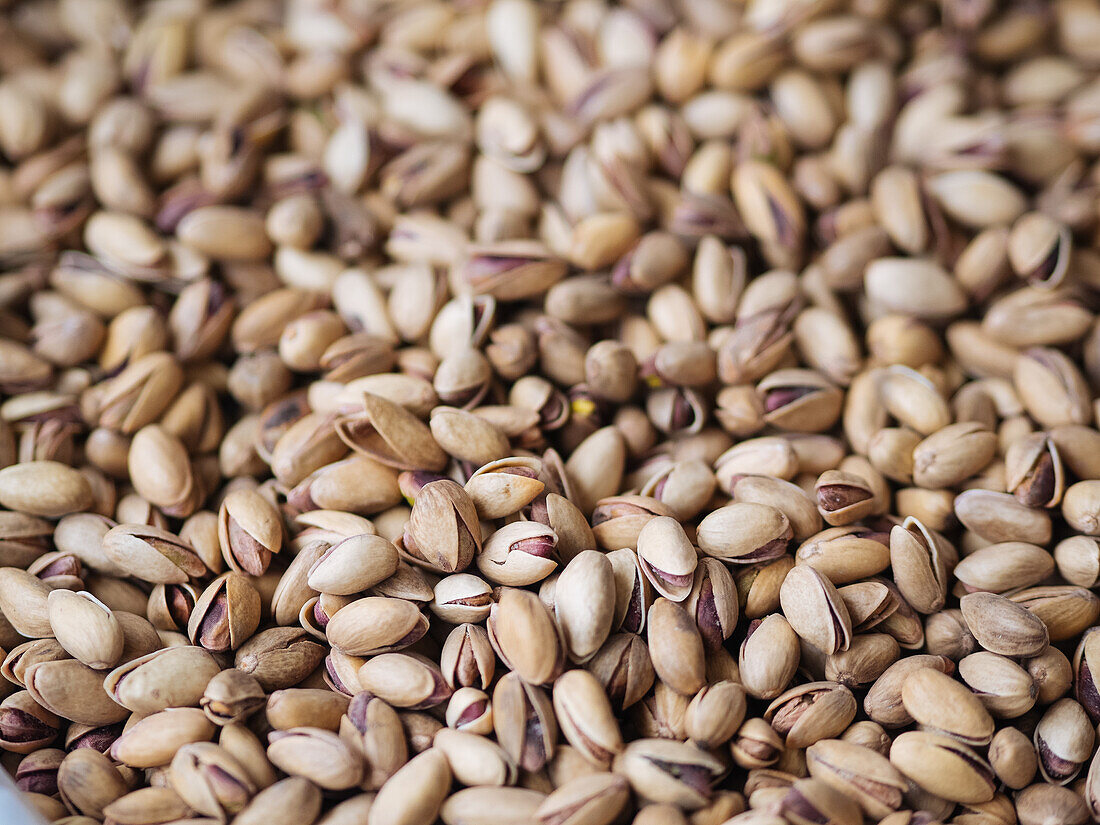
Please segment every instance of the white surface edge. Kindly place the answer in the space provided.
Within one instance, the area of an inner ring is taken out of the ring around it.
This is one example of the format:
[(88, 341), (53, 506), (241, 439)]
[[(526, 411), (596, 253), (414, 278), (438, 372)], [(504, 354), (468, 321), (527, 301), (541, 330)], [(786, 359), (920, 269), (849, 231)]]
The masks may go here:
[(0, 823), (7, 825), (45, 825), (46, 820), (23, 804), (19, 797), (19, 791), (6, 770), (0, 767)]

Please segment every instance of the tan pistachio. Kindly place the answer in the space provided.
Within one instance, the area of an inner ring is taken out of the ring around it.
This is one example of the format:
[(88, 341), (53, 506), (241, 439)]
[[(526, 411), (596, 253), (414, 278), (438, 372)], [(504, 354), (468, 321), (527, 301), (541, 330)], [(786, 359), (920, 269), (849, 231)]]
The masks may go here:
[(552, 681), (561, 671), (565, 652), (559, 638), (559, 633), (549, 612), (534, 593), (511, 588), (503, 591), (491, 610), (487, 625), (490, 640), (497, 654), (507, 666), (531, 684), (538, 685)]
[(684, 743), (654, 739), (640, 739), (631, 743), (616, 760), (615, 772), (625, 776), (636, 793), (651, 802), (671, 802), (689, 811), (702, 807), (710, 797), (713, 783), (721, 771), (720, 763), (708, 754)]
[(802, 640), (828, 655), (847, 649), (851, 641), (851, 620), (844, 602), (831, 582), (819, 571), (807, 565), (793, 567), (784, 579), (779, 593), (781, 607), (791, 627)]

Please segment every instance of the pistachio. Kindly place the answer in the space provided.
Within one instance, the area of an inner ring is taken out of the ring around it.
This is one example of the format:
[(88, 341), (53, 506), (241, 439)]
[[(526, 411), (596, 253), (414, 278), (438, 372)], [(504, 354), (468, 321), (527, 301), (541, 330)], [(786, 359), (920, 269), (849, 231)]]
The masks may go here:
[(581, 663), (590, 661), (610, 635), (614, 619), (614, 603), (606, 596), (615, 590), (614, 570), (608, 558), (594, 550), (586, 550), (573, 557), (559, 576), (555, 585), (554, 613), (567, 654), (571, 660)]
[(973, 593), (962, 598), (959, 604), (971, 632), (980, 645), (987, 650), (1004, 655), (1024, 657), (1036, 655), (1046, 647), (1049, 637), (1047, 627), (1039, 618), (1011, 600), (991, 593)]
[(122, 655), (125, 641), (122, 628), (113, 612), (105, 605), (89, 593), (82, 591), (78, 593), (67, 590), (54, 590), (49, 595), (47, 602), (51, 628), (59, 643), (70, 655), (94, 669), (103, 670), (112, 667)]
[(544, 799), (546, 795), (534, 789), (495, 787), (469, 787), (456, 793), (443, 802), (440, 812), (440, 818), (447, 825), (478, 825), (489, 822), (519, 823), (532, 821), (535, 812)]
[(428, 621), (412, 603), (406, 600), (383, 597), (363, 597), (344, 607), (331, 618), (326, 628), (326, 637), (333, 646), (348, 655), (360, 656), (400, 650), (414, 643), (425, 634), (428, 628)]
[(871, 687), (864, 699), (864, 710), (872, 720), (887, 728), (902, 727), (912, 723), (913, 718), (904, 707), (902, 693), (905, 682), (914, 673), (921, 669), (932, 668), (948, 673), (953, 665), (945, 657), (927, 654), (919, 654), (914, 656), (904, 657), (887, 668)]
[(171, 708), (148, 716), (131, 725), (110, 745), (110, 756), (123, 764), (138, 768), (151, 768), (169, 763), (179, 748), (188, 743), (208, 741), (213, 735), (215, 727), (197, 708)]
[(475, 558), (479, 570), (489, 581), (509, 586), (522, 586), (537, 583), (552, 573), (558, 565), (555, 555), (557, 537), (552, 529), (536, 522), (517, 521), (509, 524), (487, 537), (481, 551)]
[(379, 584), (397, 571), (399, 555), (393, 544), (378, 536), (366, 534), (358, 536), (352, 536), (329, 547), (309, 568), (307, 580), (309, 587), (319, 592), (349, 596)]
[(1037, 688), (1030, 674), (1012, 660), (987, 651), (978, 651), (960, 659), (957, 666), (959, 677), (975, 693), (992, 716), (1000, 718), (1012, 718), (1022, 715), (1031, 709), (1037, 698)]
[(624, 777), (606, 773), (595, 773), (590, 775), (581, 775), (560, 785), (541, 802), (535, 813), (535, 820), (541, 825), (607, 825), (627, 806), (629, 799), (629, 787)]
[(1049, 707), (1037, 725), (1033, 737), (1040, 771), (1045, 780), (1054, 784), (1068, 784), (1076, 776), (1091, 753), (1094, 739), (1094, 731), (1082, 706), (1073, 699), (1061, 699)]
[(849, 795), (829, 784), (815, 778), (804, 778), (795, 780), (784, 793), (779, 804), (779, 809), (789, 821), (796, 823), (807, 823), (824, 818), (839, 822), (858, 822), (861, 817), (861, 812), (857, 804)]
[(732, 634), (738, 620), (739, 606), (735, 583), (727, 568), (715, 559), (703, 558), (698, 561), (691, 591), (686, 601), (686, 607), (694, 619), (705, 647), (710, 652), (717, 651)]
[(747, 692), (755, 698), (772, 699), (782, 693), (794, 675), (800, 659), (798, 637), (783, 615), (773, 614), (751, 622), (739, 655), (738, 663), (742, 681)]
[(208, 682), (220, 669), (211, 654), (200, 647), (182, 645), (161, 649), (123, 664), (107, 674), (102, 686), (116, 702), (134, 712), (152, 713), (170, 707), (197, 706)]
[(968, 747), (948, 737), (929, 732), (911, 731), (898, 736), (891, 747), (890, 760), (900, 771), (925, 790), (956, 802), (968, 803), (983, 803), (993, 798), (994, 790), (993, 772), (980, 756)]
[(553, 755), (558, 731), (555, 716), (550, 699), (542, 689), (525, 683), (514, 673), (504, 674), (495, 687), (492, 696), (494, 711), (494, 729), (499, 743), (514, 761), (527, 771), (540, 770)]
[(487, 624), (490, 639), (494, 649), (507, 666), (528, 682), (535, 685), (549, 683), (560, 673), (565, 652), (560, 642), (557, 629), (548, 611), (533, 593), (507, 588), (492, 607)]
[(0, 469), (0, 504), (9, 509), (33, 516), (57, 517), (89, 508), (92, 504), (92, 491), (86, 479), (70, 466), (54, 461), (28, 461)]
[(886, 757), (868, 748), (837, 739), (823, 739), (809, 746), (806, 753), (807, 765), (810, 775), (853, 797), (867, 816), (882, 818), (901, 807), (908, 786), (903, 776)]
[(761, 504), (735, 503), (714, 511), (703, 519), (698, 528), (699, 549), (705, 554), (723, 560), (744, 564), (770, 560), (783, 555), (793, 532), (786, 516), (774, 508)]
[(689, 739), (702, 747), (714, 747), (723, 744), (733, 737), (745, 717), (746, 710), (744, 690), (735, 682), (723, 680), (713, 684), (705, 686), (695, 695), (688, 706), (685, 716), (685, 730)]
[(997, 776), (1006, 786), (1017, 790), (1029, 784), (1035, 775), (1037, 764), (1035, 749), (1028, 738), (1016, 728), (1004, 728), (995, 734), (989, 748), (989, 758), (990, 764)]
[(623, 747), (621, 735), (610, 704), (598, 680), (585, 670), (572, 670), (564, 674), (555, 681), (552, 695), (554, 710), (563, 735), (570, 744), (593, 763), (608, 766)]
[(1100, 761), (1092, 753), (1100, 707), (1100, 429), (1096, 172), (1100, 12), (1089, 1), (924, 3), (681, 2), (133, 3), (16, 3), (0, 31), (0, 622), (0, 742), (26, 810), (67, 825), (362, 825), (769, 825), (1080, 824), (1100, 817)]
[(263, 706), (266, 698), (262, 689), (254, 677), (236, 669), (228, 669), (213, 677), (207, 684), (200, 702), (204, 715), (216, 725), (234, 724), (241, 721)]
[(168, 584), (182, 584), (190, 578), (203, 575), (206, 571), (206, 566), (190, 546), (179, 537), (157, 527), (138, 525), (119, 525), (110, 529), (102, 540), (103, 551), (108, 559), (131, 574), (143, 580)]
[(77, 814), (97, 818), (103, 815), (106, 806), (123, 796), (127, 790), (126, 781), (108, 757), (90, 748), (82, 748), (72, 752), (63, 759), (57, 771), (57, 789), (65, 805)]
[(912, 673), (903, 684), (901, 692), (903, 707), (923, 729), (939, 731), (967, 744), (980, 746), (988, 743), (993, 733), (993, 720), (976, 696), (963, 685), (939, 671), (931, 668), (923, 668)]
[(482, 534), (473, 502), (461, 487), (452, 481), (443, 479), (427, 483), (418, 493), (403, 539), (403, 547), (413, 560), (445, 573), (458, 572), (467, 568), (482, 545)]
[(4, 744), (4, 748), (15, 753), (30, 753), (41, 747), (47, 746), (59, 735), (60, 721), (57, 716), (35, 701), (29, 691), (18, 691), (5, 698), (0, 704), (0, 737)]
[(452, 778), (448, 763), (442, 751), (432, 748), (414, 757), (392, 776), (375, 799), (370, 809), (369, 820), (373, 825), (401, 825), (434, 821), (445, 798), (448, 794)]
[(697, 561), (696, 553), (679, 523), (669, 517), (657, 517), (647, 522), (637, 536), (638, 555), (642, 570), (660, 595), (673, 601), (683, 601), (690, 593)]
[(648, 639), (653, 666), (659, 678), (670, 687), (684, 695), (694, 695), (705, 683), (705, 655), (701, 637), (691, 618), (680, 604), (659, 597), (650, 608), (648, 618)]
[(301, 776), (324, 790), (342, 790), (356, 786), (362, 778), (363, 764), (360, 755), (335, 734), (330, 731), (312, 727), (300, 727), (272, 733), (267, 751), (268, 757), (275, 766), (293, 776)]
[(260, 595), (243, 575), (231, 572), (215, 579), (198, 598), (191, 613), (187, 626), (187, 632), (193, 643), (213, 652), (222, 652), (239, 648), (256, 630), (260, 622), (261, 602)]
[(795, 567), (789, 571), (780, 589), (780, 602), (789, 625), (801, 639), (827, 655), (847, 649), (851, 641), (851, 621), (844, 603), (833, 585), (818, 571), (812, 567), (805, 565)]
[(946, 596), (948, 555), (952, 550), (943, 537), (931, 531), (915, 518), (909, 517), (902, 524), (893, 526), (890, 536), (891, 565), (895, 572), (895, 580), (901, 593), (918, 612), (930, 613), (942, 608)]
[(775, 699), (765, 712), (764, 717), (780, 735), (784, 736), (786, 748), (806, 747), (820, 740), (834, 737), (848, 727), (856, 714), (856, 701), (849, 688), (829, 682), (815, 682), (790, 689)]
[(722, 770), (717, 760), (702, 751), (684, 743), (654, 739), (640, 739), (631, 743), (616, 760), (614, 771), (626, 777), (634, 791), (647, 800), (655, 803), (670, 802), (688, 810), (693, 810), (702, 807), (710, 797), (713, 783)]
[(207, 742), (187, 744), (178, 750), (172, 760), (171, 786), (188, 805), (197, 812), (217, 819), (236, 814), (243, 810), (255, 793), (256, 788), (244, 767), (223, 747)]

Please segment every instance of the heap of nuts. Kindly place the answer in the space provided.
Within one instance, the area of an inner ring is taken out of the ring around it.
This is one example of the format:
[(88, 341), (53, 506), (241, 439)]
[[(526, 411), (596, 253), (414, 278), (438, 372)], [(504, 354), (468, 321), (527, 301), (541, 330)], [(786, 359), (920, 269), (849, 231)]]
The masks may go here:
[(28, 808), (61, 825), (917, 825), (1079, 825), (1100, 819), (1100, 320), (1100, 1), (1088, 0), (0, 0), (0, 760)]

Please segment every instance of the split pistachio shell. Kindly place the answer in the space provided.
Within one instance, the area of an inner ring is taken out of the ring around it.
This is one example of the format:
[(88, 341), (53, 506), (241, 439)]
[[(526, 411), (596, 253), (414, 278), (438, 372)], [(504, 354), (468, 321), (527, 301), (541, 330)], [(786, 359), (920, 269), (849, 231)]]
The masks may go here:
[(239, 648), (256, 630), (260, 623), (261, 611), (261, 597), (244, 575), (230, 572), (214, 580), (196, 600), (187, 625), (187, 632), (193, 643), (213, 652), (222, 652)]
[(120, 705), (134, 712), (151, 713), (170, 707), (197, 706), (208, 681), (221, 670), (210, 653), (200, 647), (185, 645), (165, 648), (127, 662), (108, 673), (102, 687)]
[(275, 508), (256, 491), (240, 490), (231, 492), (222, 503), (218, 518), (218, 534), (223, 556), (232, 569), (254, 576), (263, 575), (270, 563), (271, 557), (282, 549), (283, 533)]
[(682, 601), (689, 595), (697, 560), (696, 552), (679, 523), (669, 517), (657, 517), (647, 522), (639, 533), (637, 541), (638, 555), (643, 572), (660, 595), (674, 601)]
[(634, 791), (645, 799), (656, 803), (669, 802), (690, 811), (704, 806), (711, 794), (711, 785), (721, 771), (720, 763), (707, 754), (684, 743), (666, 740), (643, 739), (632, 742), (616, 760), (615, 772), (626, 777)]
[(545, 488), (545, 484), (538, 477), (540, 462), (518, 458), (508, 458), (482, 466), (466, 483), (465, 488), (470, 495), (481, 518), (490, 519), (503, 517), (518, 511), (537, 497)]
[(515, 673), (508, 673), (501, 678), (493, 690), (494, 728), (498, 742), (515, 762), (526, 770), (539, 770), (553, 757), (558, 733), (558, 728), (550, 697), (543, 689), (526, 683)]
[(492, 588), (486, 581), (475, 575), (460, 573), (442, 578), (436, 585), (433, 592), (434, 597), (430, 605), (433, 612), (443, 619), (457, 625), (466, 622), (480, 622), (488, 617), (492, 602)]
[(522, 586), (534, 584), (544, 579), (559, 566), (555, 556), (557, 537), (552, 529), (536, 522), (517, 521), (504, 526), (486, 539), (481, 551), (475, 559), (480, 572), (492, 582), (509, 586)]
[(206, 567), (190, 545), (177, 536), (165, 530), (152, 526), (122, 524), (112, 528), (102, 539), (103, 550), (108, 559), (131, 574), (145, 581), (170, 584), (183, 584), (189, 577), (202, 575), (206, 571)]
[(74, 593), (67, 590), (55, 590), (50, 593), (47, 601), (51, 628), (55, 637), (70, 655), (94, 669), (103, 670), (112, 667), (122, 655), (125, 642), (122, 628), (114, 614), (108, 607), (87, 592)]
[(868, 748), (837, 739), (825, 739), (815, 743), (808, 748), (806, 754), (808, 770), (812, 776), (855, 798), (868, 817), (884, 817), (901, 807), (907, 788), (906, 779), (886, 757)]
[(772, 559), (783, 554), (793, 533), (787, 517), (777, 509), (761, 504), (735, 503), (714, 511), (703, 519), (698, 528), (699, 549), (705, 554), (726, 561), (745, 564)]
[(923, 789), (949, 800), (970, 804), (986, 802), (994, 797), (994, 779), (992, 770), (975, 751), (953, 739), (939, 734), (921, 731), (910, 731), (898, 736), (890, 750), (890, 761), (903, 773)]
[(740, 610), (736, 584), (732, 575), (723, 563), (715, 559), (701, 558), (696, 568), (692, 589), (685, 603), (689, 613), (693, 617), (708, 652), (717, 651), (732, 634), (737, 624)]
[(844, 731), (855, 717), (857, 706), (855, 697), (847, 687), (830, 682), (813, 682), (789, 690), (775, 699), (765, 712), (764, 717), (776, 731), (785, 737), (785, 743), (788, 748), (808, 746), (821, 739), (828, 739)]
[(890, 538), (891, 565), (895, 571), (895, 580), (903, 596), (918, 612), (931, 613), (942, 607), (946, 598), (947, 578), (947, 566), (951, 551), (945, 539), (927, 528), (917, 519), (910, 517), (903, 524), (892, 527)]
[(361, 412), (336, 421), (336, 433), (349, 448), (389, 466), (404, 469), (441, 470), (445, 461), (445, 455), (433, 438), (426, 425), (402, 407), (382, 397), (368, 392), (363, 394)]
[(555, 682), (552, 695), (555, 713), (563, 735), (568, 742), (593, 763), (609, 766), (623, 746), (620, 730), (607, 697), (597, 679), (585, 670), (573, 670), (565, 673)]
[(473, 502), (461, 487), (447, 478), (425, 484), (418, 494), (404, 532), (403, 547), (414, 561), (445, 573), (459, 572), (467, 568), (482, 546), (482, 533)]
[(1039, 769), (1044, 779), (1054, 784), (1065, 785), (1074, 779), (1090, 756), (1095, 739), (1095, 733), (1084, 708), (1073, 699), (1065, 698), (1056, 702), (1048, 708), (1036, 727), (1033, 738), (1038, 758)]
[(1094, 1), (935, 3), (665, 0), (165, 3), (6, 2), (0, 99), (0, 745), (25, 808), (62, 825), (854, 825), (1080, 825), (1100, 818), (1100, 594), (1100, 358), (1098, 216), (1100, 13)]
[(198, 812), (219, 819), (228, 815), (233, 815), (243, 810), (257, 789), (243, 765), (224, 748), (212, 743), (203, 742), (186, 745), (178, 750), (172, 760), (172, 787), (189, 806)]
[(812, 567), (803, 565), (794, 567), (783, 581), (780, 591), (780, 602), (788, 622), (799, 637), (827, 655), (847, 649), (851, 641), (851, 621), (844, 603), (833, 585), (818, 571)]

